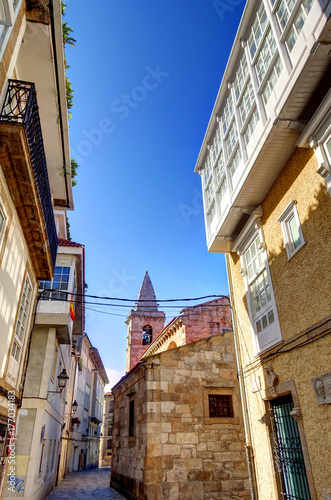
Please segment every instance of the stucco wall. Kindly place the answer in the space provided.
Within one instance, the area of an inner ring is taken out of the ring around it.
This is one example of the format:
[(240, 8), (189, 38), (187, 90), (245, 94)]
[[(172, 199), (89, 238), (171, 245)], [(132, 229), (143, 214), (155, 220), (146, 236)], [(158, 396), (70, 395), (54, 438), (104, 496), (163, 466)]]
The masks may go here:
[[(331, 338), (329, 334), (331, 327), (330, 316), (331, 312), (328, 279), (330, 272), (327, 256), (330, 252), (330, 232), (331, 199), (321, 178), (316, 172), (318, 162), (310, 149), (297, 149), (268, 194), (263, 203), (262, 227), (264, 234), (269, 265), (283, 340), (281, 345), (265, 353), (259, 358), (255, 358), (252, 340), (252, 332), (248, 315), (244, 280), (240, 273), (240, 258), (235, 254), (231, 254), (229, 259), (233, 281), (235, 303), (238, 320), (236, 329), (245, 371), (245, 379), (256, 460), (260, 498), (277, 498), (276, 473), (273, 464), (270, 433), (270, 428), (259, 420), (264, 413), (268, 414), (267, 399), (273, 398), (265, 380), (265, 372), (261, 365), (271, 364), (279, 379), (276, 388), (276, 395), (292, 393), (293, 399), (300, 409), (301, 417), (298, 423), (309, 483), (311, 498), (322, 498), (323, 491), (331, 495), (331, 477), (327, 465), (331, 453), (330, 404), (317, 405), (311, 378), (330, 372)], [(286, 253), (281, 225), (276, 219), (293, 199), (297, 201), (296, 205), (306, 244), (289, 260)], [(270, 355), (277, 350), (287, 352)]]

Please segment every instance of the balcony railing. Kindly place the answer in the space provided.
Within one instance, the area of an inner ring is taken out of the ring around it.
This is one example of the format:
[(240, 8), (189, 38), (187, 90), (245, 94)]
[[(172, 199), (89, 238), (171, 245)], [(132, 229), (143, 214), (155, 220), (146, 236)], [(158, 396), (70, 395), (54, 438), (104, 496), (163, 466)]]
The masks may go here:
[(46, 160), (39, 114), (35, 87), (34, 83), (15, 80), (8, 80), (8, 87), (0, 117), (0, 121), (24, 126), (26, 133), (37, 186), (44, 216), (49, 243), (52, 262), (54, 269), (58, 243), (53, 211)]

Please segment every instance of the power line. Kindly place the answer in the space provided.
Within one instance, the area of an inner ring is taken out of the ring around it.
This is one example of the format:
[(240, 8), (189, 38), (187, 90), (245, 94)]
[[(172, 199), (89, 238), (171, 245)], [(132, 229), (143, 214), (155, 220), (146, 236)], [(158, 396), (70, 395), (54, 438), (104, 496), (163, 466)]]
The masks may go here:
[(134, 304), (144, 302), (153, 303), (153, 302), (157, 303), (164, 302), (177, 302), (196, 301), (205, 299), (210, 298), (225, 298), (229, 300), (229, 297), (226, 295), (222, 295), (216, 294), (198, 297), (193, 298), (171, 299), (133, 299), (113, 297), (101, 296), (95, 295), (74, 293), (57, 289), (43, 289), (42, 292), (52, 292), (65, 293), (67, 296), (71, 295), (79, 297), (85, 297), (104, 300), (116, 300), (124, 302), (133, 302)]
[[(95, 302), (83, 300), (75, 300), (75, 304), (80, 305), (90, 305), (111, 307), (124, 308), (134, 308), (138, 302), (136, 300), (134, 304), (128, 304), (128, 305), (113, 303), (115, 304), (104, 302)], [(197, 304), (190, 306), (185, 305), (187, 304), (173, 305), (162, 305), (162, 309), (166, 308), (174, 310), (177, 309), (184, 309), (188, 307), (200, 307), (204, 308), (223, 307), (229, 307), (231, 303), (223, 304), (210, 304)], [(46, 297), (44, 300), (58, 301), (64, 301), (69, 302), (71, 299), (71, 295), (79, 296), (84, 298), (84, 296), (80, 294), (72, 294), (68, 292), (64, 292), (57, 290), (47, 289), (46, 292), (49, 293), (53, 292), (54, 293), (65, 294), (67, 298)], [(94, 296), (98, 300), (122, 300), (129, 301), (129, 299), (120, 299), (110, 298), (99, 296)], [(158, 305), (159, 300), (151, 301), (146, 300), (145, 302), (151, 303), (152, 302), (156, 305)], [(164, 301), (178, 301), (181, 299), (168, 299)], [(141, 310), (149, 311), (149, 308), (144, 309), (143, 310), (144, 306), (141, 306)], [(195, 299), (182, 299), (185, 300), (200, 300), (197, 298)], [(228, 298), (225, 296), (217, 296), (220, 298)], [(92, 295), (87, 297), (93, 297)], [(43, 297), (41, 297), (42, 301)]]

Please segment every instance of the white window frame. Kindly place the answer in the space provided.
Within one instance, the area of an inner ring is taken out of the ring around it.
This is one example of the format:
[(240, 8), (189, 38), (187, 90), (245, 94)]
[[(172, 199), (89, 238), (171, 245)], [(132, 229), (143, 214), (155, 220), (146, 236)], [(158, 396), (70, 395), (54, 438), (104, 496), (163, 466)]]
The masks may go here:
[(14, 13), (13, 4), (12, 0), (0, 0), (0, 25), (11, 26), (13, 25)]
[[(254, 60), (258, 52), (267, 30), (270, 25), (266, 10), (262, 2), (255, 15), (255, 18), (250, 30), (250, 33), (248, 38), (249, 52), (252, 60)], [(265, 23), (261, 22), (265, 19)]]
[[(41, 295), (41, 299), (46, 301), (51, 300), (66, 301), (70, 300), (70, 296), (73, 291), (73, 274), (71, 261), (66, 263), (56, 264), (54, 271), (54, 275), (52, 280), (42, 280), (40, 283), (39, 290), (45, 292)], [(63, 276), (67, 274), (63, 272), (63, 268), (64, 269), (69, 269), (69, 272), (67, 284), (67, 289), (61, 284), (66, 283), (63, 279)], [(60, 287), (52, 289), (58, 272), (60, 275)], [(56, 271), (56, 268), (61, 269), (61, 271)], [(49, 290), (55, 290), (51, 292)]]
[(3, 202), (1, 196), (0, 197), (0, 213), (3, 220), (2, 224), (0, 228), (0, 250), (1, 250), (4, 237), (6, 230), (8, 220), (8, 216)]
[[(18, 315), (15, 323), (13, 335), (13, 340), (9, 356), (9, 362), (7, 372), (7, 377), (12, 381), (16, 383), (18, 379), (22, 357), (28, 335), (28, 331), (30, 323), (33, 299), (33, 288), (31, 280), (28, 274), (26, 274), (23, 284), (18, 309)], [(26, 287), (30, 288), (30, 293), (27, 302), (25, 291)], [(20, 328), (22, 332), (22, 337), (18, 333), (18, 329)], [(26, 321), (22, 321), (24, 317)]]
[[(287, 255), (289, 260), (305, 245), (305, 241), (299, 217), (295, 200), (292, 200), (287, 206), (280, 216), (278, 217), (277, 221), (281, 223), (285, 244)], [(300, 242), (296, 248), (294, 242), (289, 223), (293, 218), (294, 217), (299, 235), (300, 239)]]
[[(261, 223), (263, 212), (262, 206), (259, 206), (253, 213), (232, 247), (231, 251), (237, 251), (241, 261), (241, 273), (244, 278), (247, 298), (248, 311), (251, 324), (254, 347), (256, 356), (258, 356), (279, 344), (283, 341), (281, 332), (271, 277), (265, 247), (265, 243)], [(252, 292), (252, 285), (257, 276), (261, 275), (265, 270), (267, 274), (269, 291), (271, 298), (257, 313), (254, 313), (253, 297)], [(255, 278), (248, 279), (248, 275), (245, 254), (259, 235), (262, 263)], [(274, 321), (257, 333), (257, 322), (262, 320), (264, 316), (268, 315), (272, 310)]]
[(245, 53), (245, 51), (239, 61), (234, 81), (234, 93), (236, 102), (238, 103), (243, 92), (243, 90), (247, 85), (247, 81), (249, 77), (249, 73), (248, 64), (247, 58)]

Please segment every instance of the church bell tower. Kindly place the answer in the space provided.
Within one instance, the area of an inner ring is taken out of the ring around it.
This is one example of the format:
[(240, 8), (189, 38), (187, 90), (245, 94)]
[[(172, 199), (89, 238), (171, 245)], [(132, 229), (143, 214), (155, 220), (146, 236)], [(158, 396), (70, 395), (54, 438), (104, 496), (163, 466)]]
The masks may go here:
[(127, 372), (131, 370), (139, 360), (142, 354), (148, 346), (164, 328), (165, 316), (164, 312), (159, 311), (154, 290), (148, 271), (146, 271), (134, 310), (131, 310), (126, 322), (128, 327), (126, 369)]

